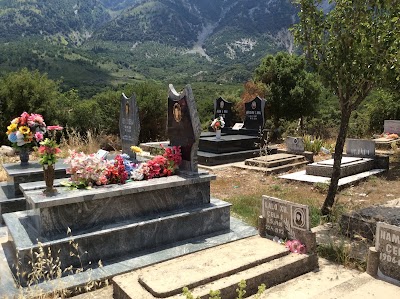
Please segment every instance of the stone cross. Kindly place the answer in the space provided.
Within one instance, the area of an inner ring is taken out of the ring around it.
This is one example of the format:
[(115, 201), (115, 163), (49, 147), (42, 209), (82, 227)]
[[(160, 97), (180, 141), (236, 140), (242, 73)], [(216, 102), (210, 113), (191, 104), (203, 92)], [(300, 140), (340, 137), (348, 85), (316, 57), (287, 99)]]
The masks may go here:
[(171, 83), (169, 86), (168, 99), (167, 128), (167, 132), (171, 147), (172, 146), (181, 146), (182, 156), (182, 162), (180, 166), (180, 170), (194, 173), (198, 173), (197, 155), (198, 145), (201, 132), (201, 125), (193, 93), (190, 85), (187, 85), (181, 93), (177, 92)]
[(140, 132), (140, 128), (139, 111), (138, 106), (135, 95), (133, 95), (129, 98), (122, 92), (120, 112), (119, 126), (120, 132), (120, 136), (122, 143), (122, 153), (128, 154), (132, 158), (130, 159), (136, 160), (136, 154), (131, 151), (130, 147), (134, 145), (138, 145)]

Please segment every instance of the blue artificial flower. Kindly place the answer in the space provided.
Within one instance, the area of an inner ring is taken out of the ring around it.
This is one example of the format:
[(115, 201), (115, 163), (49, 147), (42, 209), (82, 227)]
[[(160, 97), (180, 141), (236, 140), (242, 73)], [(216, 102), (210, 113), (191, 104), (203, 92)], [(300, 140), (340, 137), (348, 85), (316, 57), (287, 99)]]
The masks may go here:
[(13, 143), (16, 143), (18, 139), (16, 133), (14, 132), (8, 135), (8, 137), (9, 141)]

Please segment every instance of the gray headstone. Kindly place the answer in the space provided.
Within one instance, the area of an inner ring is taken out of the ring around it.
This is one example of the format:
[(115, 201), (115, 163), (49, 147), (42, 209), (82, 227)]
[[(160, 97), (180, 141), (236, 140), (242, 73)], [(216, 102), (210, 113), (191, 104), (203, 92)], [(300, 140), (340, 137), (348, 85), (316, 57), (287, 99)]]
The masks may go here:
[(400, 120), (384, 120), (384, 132), (387, 133), (391, 133), (400, 134)]
[(180, 171), (198, 172), (197, 152), (200, 135), (202, 130), (193, 93), (190, 85), (187, 85), (181, 93), (177, 93), (172, 84), (169, 85), (168, 100), (167, 127), (167, 132), (171, 147), (172, 146), (181, 146), (182, 156), (182, 162), (180, 166)]
[(355, 139), (346, 139), (346, 153), (349, 155), (357, 157), (374, 157), (375, 155), (375, 143), (373, 140)]
[(138, 145), (140, 132), (140, 128), (139, 111), (135, 95), (133, 95), (128, 99), (123, 92), (121, 99), (120, 117), (119, 122), (120, 136), (122, 143), (122, 153), (128, 154), (134, 161), (136, 158), (136, 154), (131, 151), (130, 147), (134, 145)]
[(231, 127), (232, 125), (232, 103), (225, 100), (221, 97), (215, 100), (214, 101), (214, 118), (218, 118), (218, 117), (222, 116), (225, 122), (225, 127)]
[(307, 205), (303, 205), (267, 196), (262, 196), (262, 214), (265, 219), (266, 217), (266, 232), (270, 235), (285, 239), (296, 239), (296, 234), (295, 230), (301, 230), (308, 231), (310, 228), (310, 223), (309, 208)]
[(285, 142), (287, 151), (290, 152), (300, 153), (304, 152), (305, 147), (303, 138), (299, 137), (286, 137)]
[(266, 100), (262, 99), (261, 98), (257, 96), (255, 99), (247, 103), (245, 103), (245, 115), (244, 126), (246, 129), (255, 130), (259, 130), (263, 128), (265, 120), (264, 115)]
[(378, 222), (376, 232), (376, 249), (380, 254), (379, 269), (384, 275), (395, 279), (400, 281), (400, 227), (392, 225), (387, 224), (382, 222)]

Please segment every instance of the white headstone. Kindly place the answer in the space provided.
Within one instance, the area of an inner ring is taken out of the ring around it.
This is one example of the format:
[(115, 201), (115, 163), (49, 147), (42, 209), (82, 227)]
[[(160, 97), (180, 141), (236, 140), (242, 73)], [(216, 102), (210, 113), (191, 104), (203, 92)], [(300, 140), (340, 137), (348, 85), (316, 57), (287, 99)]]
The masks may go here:
[(387, 224), (382, 222), (378, 222), (377, 224), (375, 245), (376, 249), (380, 254), (379, 267), (380, 272), (384, 275), (395, 279), (400, 281), (400, 227), (392, 225)]

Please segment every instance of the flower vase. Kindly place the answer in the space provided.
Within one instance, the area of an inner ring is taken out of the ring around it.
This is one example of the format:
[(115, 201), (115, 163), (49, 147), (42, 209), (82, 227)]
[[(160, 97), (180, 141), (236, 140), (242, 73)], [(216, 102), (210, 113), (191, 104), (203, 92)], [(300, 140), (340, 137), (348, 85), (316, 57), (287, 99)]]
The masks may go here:
[(53, 186), (54, 183), (55, 173), (54, 165), (43, 164), (44, 176), (44, 178), (46, 186), (45, 190), (42, 192), (47, 196), (49, 196), (54, 195), (57, 191)]
[(221, 130), (218, 130), (217, 128), (216, 133), (216, 139), (221, 139)]
[(19, 150), (20, 164), (21, 166), (25, 166), (29, 165), (29, 149), (24, 147), (21, 147)]

